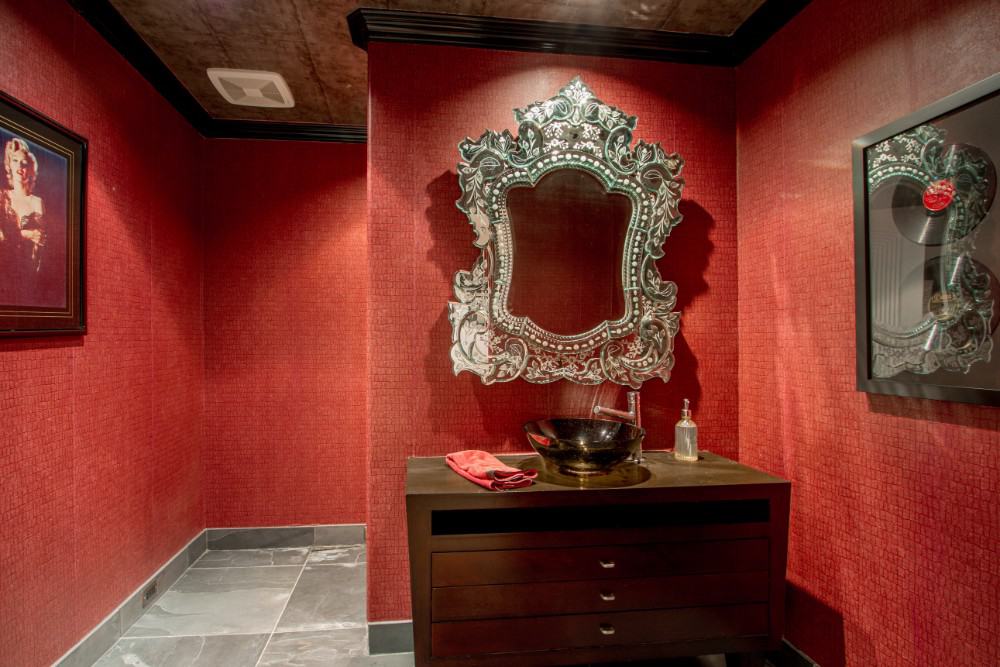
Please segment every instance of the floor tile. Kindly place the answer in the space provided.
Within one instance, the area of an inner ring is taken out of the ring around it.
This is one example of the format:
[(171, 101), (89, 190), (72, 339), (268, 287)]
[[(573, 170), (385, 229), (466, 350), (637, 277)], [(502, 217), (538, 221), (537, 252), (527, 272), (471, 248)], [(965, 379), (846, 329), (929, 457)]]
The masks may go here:
[(306, 565), (277, 627), (277, 632), (294, 631), (323, 630), (357, 627), (364, 627), (366, 621), (365, 564), (359, 564), (353, 568), (334, 565)]
[(242, 567), (255, 566), (273, 566), (300, 565), (304, 563), (309, 553), (309, 548), (266, 549), (216, 550), (206, 551), (197, 562), (192, 565), (193, 568)]
[(308, 564), (328, 564), (351, 565), (366, 562), (366, 553), (364, 545), (340, 545), (338, 546), (331, 546), (313, 547), (308, 556)]
[(123, 638), (102, 658), (93, 667), (252, 667), (256, 662), (267, 640), (267, 634), (254, 635), (240, 635), (189, 637)]
[(277, 633), (272, 636), (259, 663), (259, 667), (323, 667), (340, 664), (339, 660), (350, 657), (364, 655), (367, 641), (365, 627), (348, 629), (306, 632)]
[[(140, 637), (182, 635), (212, 635), (232, 633), (248, 634), (267, 633), (271, 631), (290, 595), (301, 568), (296, 566), (271, 566), (215, 569), (191, 569), (146, 612), (127, 632), (125, 636)], [(352, 571), (348, 568), (329, 568), (347, 571)]]

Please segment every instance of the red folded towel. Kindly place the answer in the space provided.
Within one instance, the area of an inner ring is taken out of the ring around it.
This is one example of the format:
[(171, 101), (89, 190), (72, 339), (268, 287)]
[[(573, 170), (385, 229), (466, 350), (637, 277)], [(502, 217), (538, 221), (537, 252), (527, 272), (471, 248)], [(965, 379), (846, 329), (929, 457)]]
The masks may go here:
[(537, 470), (521, 470), (504, 464), (494, 456), (484, 451), (476, 450), (468, 450), (447, 454), (446, 459), (447, 465), (463, 477), (487, 489), (500, 491), (530, 486), (537, 475)]

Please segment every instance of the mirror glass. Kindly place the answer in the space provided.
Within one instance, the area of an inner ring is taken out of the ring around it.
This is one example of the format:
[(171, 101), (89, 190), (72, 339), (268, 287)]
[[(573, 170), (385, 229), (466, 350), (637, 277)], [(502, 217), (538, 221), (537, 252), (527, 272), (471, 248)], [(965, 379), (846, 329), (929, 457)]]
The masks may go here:
[(571, 335), (592, 329), (606, 320), (614, 322), (625, 315), (621, 270), (621, 261), (632, 205), (628, 196), (616, 193), (608, 193), (597, 178), (582, 170), (564, 169), (548, 173), (533, 187), (514, 187), (509, 190), (507, 200), (515, 260), (507, 304), (509, 312), (516, 317), (529, 317), (540, 327), (558, 335)]

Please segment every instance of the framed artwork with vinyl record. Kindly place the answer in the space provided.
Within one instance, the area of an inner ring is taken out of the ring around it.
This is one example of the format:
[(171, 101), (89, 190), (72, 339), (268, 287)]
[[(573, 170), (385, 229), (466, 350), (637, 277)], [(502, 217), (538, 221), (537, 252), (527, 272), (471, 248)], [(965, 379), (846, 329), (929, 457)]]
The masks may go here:
[(1000, 78), (997, 74), (854, 141), (853, 150), (855, 221), (857, 338), (857, 384), (860, 391), (1000, 406), (1000, 207), (996, 181), (1000, 164)]

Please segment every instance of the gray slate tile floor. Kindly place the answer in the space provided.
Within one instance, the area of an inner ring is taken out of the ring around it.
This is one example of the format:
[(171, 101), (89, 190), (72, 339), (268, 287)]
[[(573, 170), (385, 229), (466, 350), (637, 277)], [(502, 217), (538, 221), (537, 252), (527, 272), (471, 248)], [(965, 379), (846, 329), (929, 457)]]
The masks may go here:
[(205, 552), (93, 667), (412, 667), (413, 654), (368, 656), (367, 652), (365, 546), (354, 546), (219, 550)]

